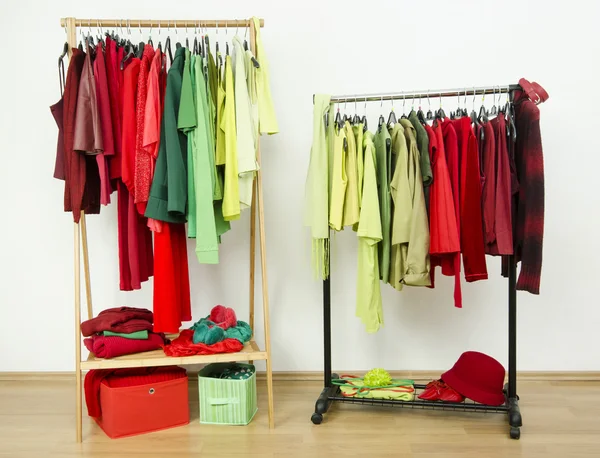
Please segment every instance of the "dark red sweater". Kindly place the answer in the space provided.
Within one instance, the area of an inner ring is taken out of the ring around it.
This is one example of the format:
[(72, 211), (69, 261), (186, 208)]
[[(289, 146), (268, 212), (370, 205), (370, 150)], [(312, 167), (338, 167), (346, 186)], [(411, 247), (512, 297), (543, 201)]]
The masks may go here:
[(516, 93), (515, 100), (515, 118), (517, 133), (515, 148), (515, 160), (519, 185), (519, 190), (516, 196), (515, 209), (516, 221), (514, 235), (516, 263), (521, 261), (521, 268), (516, 287), (519, 290), (527, 291), (533, 294), (539, 294), (542, 263), (544, 219), (544, 172), (542, 143), (539, 122), (540, 116), (539, 107), (522, 93)]

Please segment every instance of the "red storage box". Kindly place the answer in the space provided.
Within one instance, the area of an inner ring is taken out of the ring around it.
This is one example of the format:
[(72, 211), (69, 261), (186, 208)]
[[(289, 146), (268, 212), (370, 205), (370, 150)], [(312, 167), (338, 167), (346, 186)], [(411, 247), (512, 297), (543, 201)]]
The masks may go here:
[(116, 438), (141, 434), (183, 425), (189, 424), (188, 381), (186, 370), (179, 368), (174, 368), (157, 374), (122, 376), (111, 376), (103, 380), (100, 387), (100, 401), (102, 416), (94, 419), (109, 437)]

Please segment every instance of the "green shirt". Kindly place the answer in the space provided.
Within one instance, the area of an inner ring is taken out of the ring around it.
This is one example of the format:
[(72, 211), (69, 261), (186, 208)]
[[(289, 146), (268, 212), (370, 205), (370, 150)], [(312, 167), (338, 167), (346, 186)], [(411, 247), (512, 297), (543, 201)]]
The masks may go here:
[(178, 130), (177, 123), (181, 95), (185, 48), (181, 47), (176, 50), (173, 61), (168, 73), (163, 114), (161, 122), (161, 138), (156, 166), (145, 216), (158, 220), (173, 223), (185, 223), (186, 219), (187, 187), (187, 139), (185, 134)]
[(178, 129), (187, 136), (187, 183), (188, 187), (187, 192), (187, 205), (188, 237), (193, 238), (196, 236), (196, 196), (194, 185), (194, 176), (195, 172), (194, 157), (195, 144), (193, 132), (196, 130), (197, 125), (195, 99), (194, 95), (192, 74), (193, 64), (195, 57), (191, 55), (190, 51), (186, 49), (182, 81), (181, 98), (178, 115)]
[(386, 126), (383, 126), (374, 136), (374, 143), (376, 151), (376, 157), (378, 181), (378, 192), (381, 222), (382, 228), (382, 243), (379, 244), (379, 257), (380, 275), (383, 282), (388, 283), (389, 279), (391, 236), (391, 198), (390, 194), (391, 154), (391, 138)]
[(346, 136), (346, 156), (347, 161), (345, 165), (345, 170), (347, 178), (347, 187), (344, 202), (343, 226), (352, 226), (359, 222), (359, 208), (358, 185), (357, 152), (357, 145), (352, 126), (346, 120), (344, 128)]
[(379, 276), (378, 244), (382, 239), (382, 232), (378, 194), (377, 177), (376, 151), (372, 132), (365, 132), (364, 137), (364, 177), (361, 210), (357, 233), (358, 237), (358, 254), (356, 316), (360, 318), (366, 327), (367, 332), (376, 332), (383, 323), (383, 311)]
[(220, 121), (220, 127), (224, 134), (225, 158), (224, 192), (223, 199), (223, 216), (226, 221), (238, 220), (240, 216), (240, 201), (238, 177), (238, 162), (236, 121), (235, 106), (234, 83), (231, 56), (227, 55), (225, 61), (225, 95), (223, 117)]

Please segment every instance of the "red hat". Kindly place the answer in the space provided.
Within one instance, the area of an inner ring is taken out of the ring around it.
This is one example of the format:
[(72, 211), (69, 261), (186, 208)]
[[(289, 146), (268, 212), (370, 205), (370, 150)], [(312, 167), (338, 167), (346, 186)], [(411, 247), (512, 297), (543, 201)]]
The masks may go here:
[(462, 354), (452, 368), (441, 375), (441, 379), (452, 388), (464, 396), (479, 403), (497, 406), (505, 403), (505, 397), (503, 392), (503, 388), (505, 373), (504, 367), (495, 359), (485, 354), (473, 351), (469, 351)]

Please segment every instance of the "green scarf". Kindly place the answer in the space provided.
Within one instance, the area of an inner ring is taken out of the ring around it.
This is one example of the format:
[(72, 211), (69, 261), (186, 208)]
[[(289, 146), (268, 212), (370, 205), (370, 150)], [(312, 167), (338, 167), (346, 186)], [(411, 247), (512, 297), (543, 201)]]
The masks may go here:
[[(329, 216), (329, 157), (325, 122), (324, 118), (329, 109), (330, 95), (316, 94), (314, 99), (313, 122), (313, 140), (311, 149), (310, 160), (306, 183), (305, 200), (305, 225), (311, 227), (312, 245), (312, 263), (315, 277), (322, 279), (328, 278), (329, 272), (329, 226), (328, 222)], [(330, 119), (330, 124), (334, 121)]]

